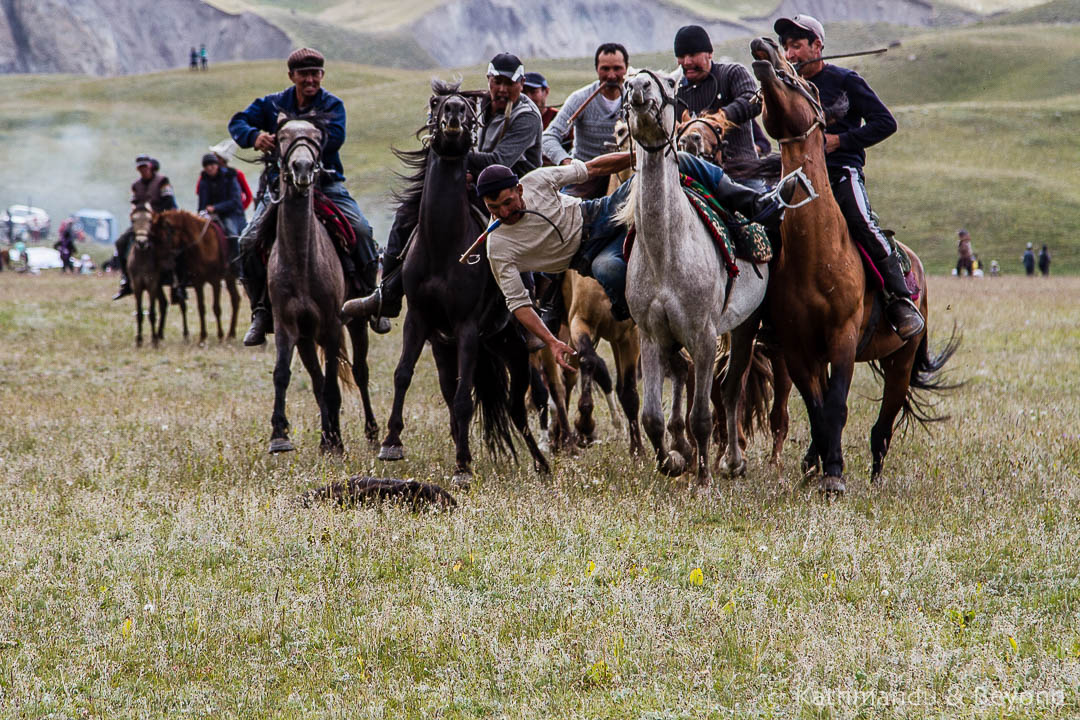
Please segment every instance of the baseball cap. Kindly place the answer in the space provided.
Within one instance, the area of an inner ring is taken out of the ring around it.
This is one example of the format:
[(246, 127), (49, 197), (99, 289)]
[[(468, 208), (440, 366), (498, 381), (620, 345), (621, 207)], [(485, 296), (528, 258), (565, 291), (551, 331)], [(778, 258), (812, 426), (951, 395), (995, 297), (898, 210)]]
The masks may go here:
[(496, 55), (490, 62), (487, 71), (489, 77), (500, 75), (508, 78), (513, 82), (517, 82), (525, 77), (525, 69), (520, 59), (512, 53), (505, 52)]
[(212, 164), (220, 164), (220, 161), (218, 157), (215, 153), (208, 153), (203, 155), (202, 160), (202, 166), (206, 166)]
[(538, 72), (525, 72), (523, 83), (524, 87), (536, 89), (541, 88), (547, 89), (549, 86), (544, 76)]
[(151, 157), (147, 155), (143, 154), (136, 157), (135, 162), (136, 167), (149, 166), (153, 166), (153, 161)]
[(235, 156), (236, 152), (239, 150), (239, 146), (230, 138), (226, 138), (217, 144), (208, 147), (209, 150), (223, 160), (227, 162), (231, 161)]
[(774, 30), (778, 36), (782, 37), (793, 28), (799, 29), (813, 33), (824, 45), (825, 39), (823, 27), (820, 21), (810, 15), (804, 14), (799, 14), (789, 18), (780, 18), (775, 21), (774, 26)]

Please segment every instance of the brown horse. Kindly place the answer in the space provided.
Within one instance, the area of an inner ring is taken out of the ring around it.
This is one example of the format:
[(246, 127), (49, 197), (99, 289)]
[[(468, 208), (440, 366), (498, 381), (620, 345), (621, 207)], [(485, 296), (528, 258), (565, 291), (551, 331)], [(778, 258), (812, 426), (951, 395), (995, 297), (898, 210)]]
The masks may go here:
[[(278, 114), (277, 140), (280, 168), (276, 237), (267, 264), (268, 290), (272, 308), (276, 350), (276, 361), (273, 375), (275, 395), (270, 453), (295, 450), (289, 438), (285, 404), (294, 347), (308, 371), (321, 413), (321, 451), (341, 453), (344, 449), (340, 429), (340, 406), (339, 371), (348, 382), (343, 325), (338, 313), (346, 297), (346, 284), (337, 249), (314, 212), (315, 185), (320, 173), (320, 157), (325, 135), (321, 118), (311, 113), (299, 118)], [(365, 415), (365, 431), (368, 439), (374, 439), (377, 428), (367, 388), (367, 326), (363, 320), (352, 320), (347, 325), (353, 346), (352, 378), (361, 392)], [(324, 352), (325, 370), (320, 367), (318, 347)]]
[(166, 238), (181, 254), (188, 277), (195, 291), (200, 325), (200, 344), (205, 343), (207, 336), (205, 313), (204, 285), (209, 283), (212, 291), (212, 307), (217, 325), (217, 336), (219, 341), (223, 341), (224, 335), (221, 319), (221, 285), (223, 281), (230, 296), (232, 309), (228, 337), (235, 338), (240, 299), (235, 277), (229, 262), (225, 236), (220, 226), (208, 218), (204, 218), (184, 210), (167, 210), (155, 216), (150, 233), (156, 238)]
[[(847, 415), (847, 399), (855, 361), (876, 361), (884, 382), (882, 405), (871, 433), (872, 479), (878, 479), (900, 413), (924, 423), (942, 418), (929, 417), (919, 391), (940, 391), (950, 388), (937, 375), (958, 345), (955, 335), (938, 356), (930, 355), (926, 331), (904, 343), (883, 318), (878, 290), (869, 283), (858, 251), (831, 191), (824, 156), (824, 115), (814, 86), (798, 76), (771, 39), (761, 38), (752, 41), (753, 70), (762, 87), (764, 128), (780, 143), (784, 175), (801, 168), (818, 194), (817, 200), (789, 204), (781, 226), (782, 246), (773, 265), (766, 305), (780, 345), (773, 368), (775, 393), (771, 421), (774, 437), (773, 462), (778, 463), (788, 424), (786, 402), (793, 381), (808, 408), (812, 441), (803, 462), (804, 473), (823, 471), (821, 490), (839, 494), (845, 490), (841, 438)], [(912, 261), (912, 271), (920, 293), (919, 308), (925, 318), (928, 312), (927, 285), (922, 265), (915, 253), (901, 245)]]
[(736, 126), (727, 119), (725, 114), (721, 111), (712, 114), (708, 114), (692, 117), (688, 110), (684, 110), (676, 130), (679, 149), (720, 165), (723, 145), (723, 133)]
[[(149, 318), (152, 344), (155, 348), (163, 337), (167, 308), (167, 303), (161, 282), (162, 271), (171, 266), (171, 247), (164, 241), (155, 241), (150, 232), (153, 216), (148, 206), (133, 209), (130, 216), (134, 237), (127, 260), (127, 270), (136, 304), (137, 329), (136, 344), (141, 347), (143, 340), (143, 293), (147, 294), (149, 302)], [(184, 313), (184, 336), (187, 337), (186, 311)], [(157, 319), (157, 309), (160, 309), (160, 320)]]

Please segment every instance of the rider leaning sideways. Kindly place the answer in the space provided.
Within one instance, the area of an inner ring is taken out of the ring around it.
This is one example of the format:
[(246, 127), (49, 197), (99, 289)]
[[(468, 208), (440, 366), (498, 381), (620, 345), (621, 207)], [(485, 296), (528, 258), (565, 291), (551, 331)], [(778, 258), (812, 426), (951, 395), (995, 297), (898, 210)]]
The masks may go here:
[[(279, 113), (294, 116), (306, 113), (318, 114), (326, 132), (321, 158), (323, 171), (319, 191), (335, 204), (351, 225), (356, 241), (351, 258), (342, 258), (347, 273), (351, 264), (355, 273), (350, 283), (361, 287), (364, 281), (373, 285), (377, 256), (371, 227), (347, 189), (339, 152), (346, 137), (346, 113), (343, 101), (320, 87), (325, 73), (323, 55), (314, 49), (302, 48), (292, 52), (287, 61), (288, 75), (293, 85), (285, 90), (256, 99), (244, 110), (235, 114), (229, 122), (229, 133), (239, 146), (270, 153), (277, 149), (276, 140)], [(269, 173), (265, 186), (261, 186), (252, 221), (240, 239), (242, 266), (242, 280), (253, 308), (251, 326), (243, 340), (245, 345), (259, 345), (265, 342), (265, 334), (271, 331), (272, 317), (266, 287), (266, 268), (257, 247), (272, 241), (276, 218), (268, 192), (277, 190), (278, 174), (275, 168)]]
[(913, 302), (896, 254), (873, 218), (864, 183), (865, 148), (882, 141), (894, 133), (897, 127), (895, 119), (864, 79), (855, 72), (817, 59), (822, 57), (824, 33), (821, 23), (813, 17), (804, 14), (777, 20), (774, 27), (789, 61), (798, 64), (800, 74), (817, 87), (826, 116), (825, 141), (826, 163), (833, 194), (846, 220), (853, 238), (865, 249), (884, 281), (888, 317), (900, 337), (906, 340), (924, 331), (924, 320)]
[[(565, 367), (574, 350), (553, 335), (534, 310), (520, 273), (534, 271), (559, 273), (571, 268), (598, 281), (612, 302), (612, 314), (618, 321), (631, 317), (624, 297), (627, 264), (622, 252), (627, 228), (616, 221), (615, 212), (625, 203), (633, 180), (628, 180), (607, 197), (585, 200), (559, 192), (563, 186), (587, 181), (592, 177), (618, 172), (632, 165), (630, 153), (614, 153), (600, 156), (585, 163), (575, 159), (568, 165), (540, 168), (521, 178), (506, 166), (492, 165), (480, 174), (476, 187), (492, 216), (501, 223), (488, 235), (486, 243), (489, 265), (505, 297), (507, 306), (521, 324), (549, 346), (558, 362)], [(720, 167), (685, 153), (678, 153), (679, 170), (701, 182), (722, 205), (768, 225), (778, 222), (780, 206), (773, 197), (731, 181)]]
[[(526, 72), (519, 58), (511, 53), (500, 53), (491, 60), (487, 68), (488, 96), (482, 101), (481, 116), (483, 124), (476, 147), (468, 153), (467, 166), (470, 176), (476, 177), (486, 168), (496, 164), (510, 167), (520, 177), (542, 165), (541, 146), (542, 120), (540, 111), (522, 90)], [(401, 205), (398, 210), (389, 235), (383, 259), (382, 283), (372, 294), (346, 303), (343, 312), (346, 316), (377, 318), (376, 332), (384, 333), (390, 330), (388, 319), (400, 315), (404, 291), (401, 276), (402, 255), (409, 237), (416, 226), (416, 213)]]
[[(154, 213), (177, 208), (174, 192), (168, 178), (158, 172), (154, 159), (147, 155), (139, 155), (136, 159), (136, 168), (140, 176), (132, 185), (130, 201), (131, 211), (148, 205)], [(121, 281), (118, 293), (112, 298), (115, 300), (132, 293), (126, 268), (126, 262), (131, 242), (134, 236), (130, 228), (116, 240), (116, 254), (121, 275)]]

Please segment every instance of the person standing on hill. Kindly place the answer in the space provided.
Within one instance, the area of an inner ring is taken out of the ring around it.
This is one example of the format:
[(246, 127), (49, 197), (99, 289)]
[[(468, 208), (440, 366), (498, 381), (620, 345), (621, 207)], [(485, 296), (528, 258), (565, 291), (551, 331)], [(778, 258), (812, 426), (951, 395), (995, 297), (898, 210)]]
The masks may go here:
[[(586, 162), (608, 152), (607, 144), (613, 141), (615, 126), (622, 108), (622, 87), (628, 66), (628, 53), (623, 45), (616, 43), (606, 43), (599, 46), (594, 55), (594, 65), (598, 80), (573, 92), (567, 99), (550, 125), (543, 133), (543, 154), (553, 165), (568, 165), (574, 159)], [(607, 192), (609, 177), (593, 174), (581, 183), (565, 189), (568, 194), (586, 199), (602, 198)], [(563, 147), (563, 143), (572, 130), (573, 146), (569, 154)]]
[(911, 297), (897, 254), (873, 217), (865, 185), (865, 149), (886, 139), (896, 131), (897, 125), (892, 114), (863, 78), (855, 72), (821, 61), (824, 39), (824, 28), (817, 19), (805, 14), (776, 20), (774, 27), (789, 62), (797, 65), (799, 74), (815, 86), (825, 113), (825, 146), (826, 164), (833, 195), (846, 221), (852, 237), (869, 256), (882, 279), (888, 319), (899, 337), (906, 341), (924, 331), (925, 321)]
[(1026, 249), (1021, 258), (1022, 263), (1024, 267), (1026, 275), (1030, 276), (1034, 276), (1036, 263), (1035, 259), (1035, 255), (1033, 251), (1033, 244), (1029, 241), (1026, 245)]
[(1051, 257), (1048, 248), (1047, 244), (1043, 244), (1038, 257), (1038, 265), (1040, 272), (1043, 276), (1049, 276), (1050, 272)]
[(199, 54), (201, 65), (201, 69), (204, 71), (208, 70), (208, 57), (207, 50), (205, 44), (201, 44), (200, 47)]
[(199, 56), (198, 51), (193, 45), (190, 49), (189, 69), (193, 71), (197, 71), (199, 66)]
[(970, 278), (974, 272), (973, 259), (974, 255), (970, 235), (966, 229), (962, 229), (958, 231), (958, 247), (957, 245), (958, 258), (956, 268), (957, 277), (962, 275), (965, 269)]

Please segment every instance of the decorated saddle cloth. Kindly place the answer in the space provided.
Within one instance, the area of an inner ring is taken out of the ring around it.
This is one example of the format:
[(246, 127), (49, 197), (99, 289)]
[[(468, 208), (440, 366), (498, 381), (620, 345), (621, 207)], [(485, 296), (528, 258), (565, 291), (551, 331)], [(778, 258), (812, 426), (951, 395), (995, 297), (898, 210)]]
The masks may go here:
[[(757, 223), (750, 223), (739, 213), (733, 213), (722, 207), (701, 183), (688, 175), (680, 174), (683, 190), (717, 247), (730, 277), (737, 277), (740, 271), (734, 259), (744, 259), (758, 264), (772, 260), (772, 248), (764, 227)], [(628, 231), (623, 250), (624, 257), (628, 260), (636, 234), (632, 226)]]
[(335, 245), (342, 254), (350, 255), (357, 241), (355, 234), (349, 221), (332, 200), (316, 189), (314, 206), (315, 214), (327, 231)]

